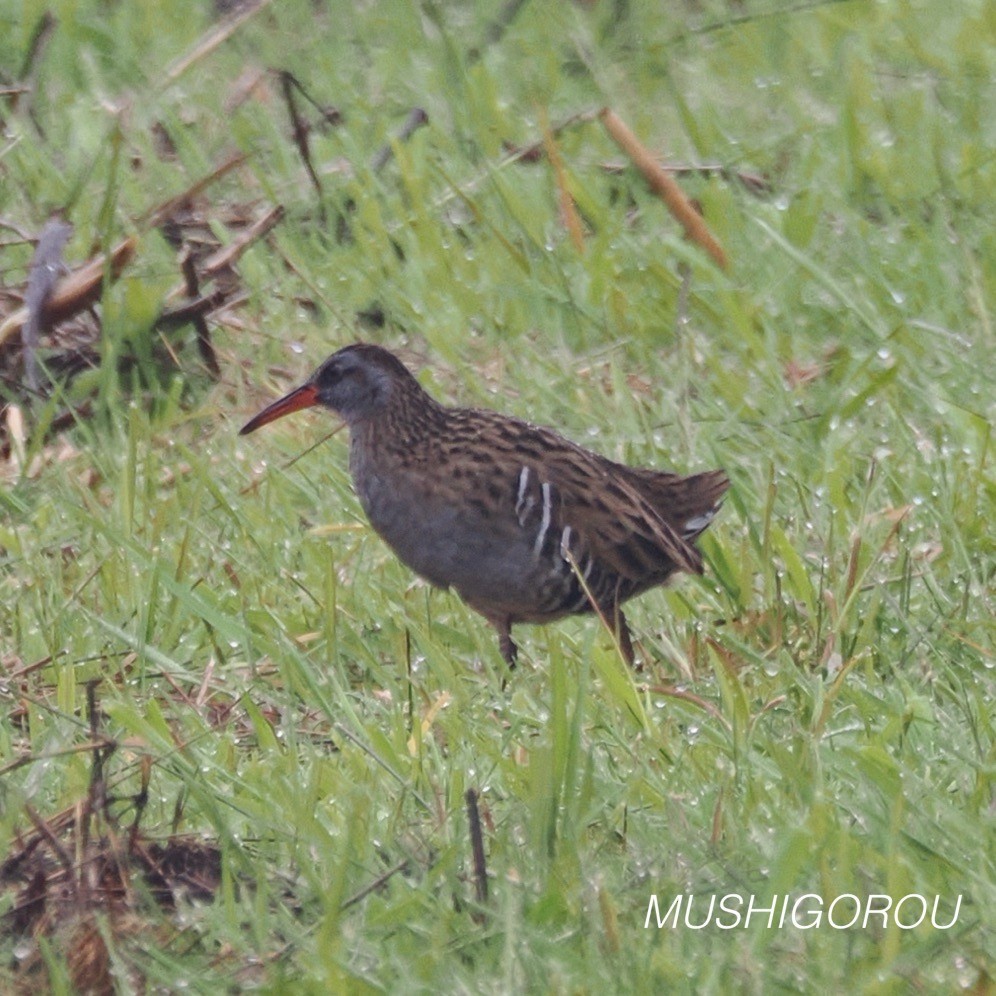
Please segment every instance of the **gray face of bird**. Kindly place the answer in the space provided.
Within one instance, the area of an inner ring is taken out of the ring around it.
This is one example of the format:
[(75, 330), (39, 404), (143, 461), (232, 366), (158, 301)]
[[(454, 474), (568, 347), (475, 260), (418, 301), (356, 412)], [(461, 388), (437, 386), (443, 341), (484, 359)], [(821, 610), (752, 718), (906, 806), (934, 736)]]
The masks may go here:
[(379, 355), (369, 355), (361, 347), (347, 347), (326, 360), (309, 381), (316, 392), (318, 403), (334, 411), (350, 425), (375, 416), (387, 408), (393, 393), (405, 379), (411, 379), (411, 374), (396, 361), (396, 365), (384, 363)]
[(348, 424), (371, 416), (384, 405), (389, 394), (390, 386), (383, 375), (379, 376), (367, 366), (336, 355), (325, 363), (312, 378), (312, 383), (316, 390), (318, 402), (341, 416)]
[(274, 402), (244, 425), (239, 432), (247, 434), (270, 422), (305, 408), (322, 406), (336, 413), (351, 427), (384, 423), (390, 429), (404, 428), (405, 424), (417, 428), (426, 421), (426, 414), (440, 408), (421, 388), (406, 367), (392, 354), (382, 348), (367, 344), (355, 344), (339, 351), (328, 358), (306, 383)]

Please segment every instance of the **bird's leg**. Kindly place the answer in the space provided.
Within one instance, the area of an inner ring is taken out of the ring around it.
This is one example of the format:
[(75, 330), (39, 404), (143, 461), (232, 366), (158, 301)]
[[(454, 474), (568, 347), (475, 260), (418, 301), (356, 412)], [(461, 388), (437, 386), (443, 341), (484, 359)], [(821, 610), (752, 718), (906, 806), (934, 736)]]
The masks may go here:
[(626, 619), (617, 602), (614, 609), (614, 630), (622, 656), (629, 666), (635, 669), (635, 655), (631, 637)]
[(488, 617), (489, 621), (496, 630), (499, 638), (499, 649), (510, 670), (515, 669), (517, 657), (517, 647), (511, 636), (511, 619), (507, 616)]

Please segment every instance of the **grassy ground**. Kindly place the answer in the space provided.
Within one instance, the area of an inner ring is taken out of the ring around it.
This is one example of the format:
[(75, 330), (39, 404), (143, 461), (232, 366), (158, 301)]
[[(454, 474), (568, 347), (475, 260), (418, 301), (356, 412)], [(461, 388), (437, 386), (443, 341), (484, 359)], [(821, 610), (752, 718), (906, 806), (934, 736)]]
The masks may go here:
[[(503, 32), (489, 31), (496, 4), (272, 4), (214, 49), (180, 64), (211, 24), (204, 3), (53, 4), (59, 23), (35, 66), (31, 105), (3, 111), (0, 219), (32, 232), (65, 203), (76, 228), (68, 259), (141, 231), (137, 259), (102, 303), (104, 363), (68, 390), (95, 397), (91, 416), (58, 438), (29, 437), (30, 473), (8, 460), (0, 492), (0, 649), (4, 660), (0, 845), (15, 852), (19, 834), (93, 793), (85, 686), (95, 679), (103, 727), (119, 744), (105, 762), (120, 832), (135, 816), (124, 802), (148, 781), (141, 832), (164, 840), (175, 826), (220, 847), (222, 874), (213, 899), (166, 914), (138, 896), (133, 920), (95, 917), (122, 992), (142, 973), (154, 990), (331, 992), (992, 991), (996, 945), (996, 775), (992, 475), (996, 22), (984, 0), (787, 3), (526, 3)], [(507, 688), (492, 631), (454, 597), (418, 584), (367, 528), (347, 478), (344, 434), (317, 446), (331, 422), (306, 415), (241, 440), (240, 422), (338, 346), (359, 337), (401, 349), (436, 395), (545, 422), (617, 459), (687, 470), (726, 467), (733, 490), (704, 547), (708, 573), (639, 599), (628, 615), (649, 666), (631, 676), (593, 620), (521, 629), (522, 663)], [(248, 301), (213, 331), (223, 375), (210, 379), (185, 332), (175, 366), (150, 360), (151, 321), (178, 272), (173, 249), (138, 219), (238, 149), (248, 158), (199, 202), (209, 219), (229, 204), (285, 205), (286, 220), (238, 264)], [(564, 229), (549, 161), (507, 164), (503, 142), (528, 145), (551, 123), (607, 103), (672, 163), (722, 165), (726, 172), (681, 177), (732, 261), (724, 274), (690, 246), (639, 178), (595, 121), (566, 128), (556, 139), (569, 187), (587, 226), (582, 252)], [(793, 927), (645, 927), (650, 899), (695, 894), (694, 924), (711, 898), (735, 894), (763, 906), (804, 893), (940, 897), (937, 927)], [(311, 136), (328, 223), (296, 150), (278, 83), (266, 75), (241, 103), (238, 88), (266, 66), (289, 70), (344, 123)], [(70, 926), (31, 946), (4, 932), (0, 988), (8, 989), (39, 956), (53, 990), (69, 988)], [(26, 54), (38, 11), (29, 4), (0, 11), (0, 64), (13, 79)], [(464, 792), (478, 790), (490, 896), (478, 900)], [(368, 165), (415, 105), (430, 118), (381, 171)], [(5, 285), (23, 283), (31, 246), (8, 245), (0, 257)], [(151, 130), (161, 122), (176, 153), (164, 158)], [(737, 171), (768, 179), (761, 195), (736, 180)], [(356, 316), (381, 311), (382, 328)]]

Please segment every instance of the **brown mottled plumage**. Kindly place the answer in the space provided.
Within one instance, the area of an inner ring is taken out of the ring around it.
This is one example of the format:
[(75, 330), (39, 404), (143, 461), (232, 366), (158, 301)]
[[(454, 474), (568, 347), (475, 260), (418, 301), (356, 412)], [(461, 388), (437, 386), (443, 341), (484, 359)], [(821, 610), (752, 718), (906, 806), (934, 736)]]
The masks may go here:
[(627, 660), (633, 662), (633, 649), (620, 604), (665, 581), (677, 570), (702, 573), (702, 559), (693, 542), (714, 517), (729, 481), (721, 470), (687, 476), (623, 465), (580, 447), (554, 432), (492, 411), (445, 407), (429, 396), (395, 355), (376, 345), (355, 344), (332, 355), (304, 385), (266, 408), (240, 430), (244, 434), (295, 410), (319, 404), (342, 416), (351, 431), (350, 468), (360, 501), (372, 525), (403, 562), (435, 586), (452, 588), (497, 629), (502, 654), (512, 667), (517, 654), (510, 627), (518, 622), (541, 622), (595, 610), (614, 627)]

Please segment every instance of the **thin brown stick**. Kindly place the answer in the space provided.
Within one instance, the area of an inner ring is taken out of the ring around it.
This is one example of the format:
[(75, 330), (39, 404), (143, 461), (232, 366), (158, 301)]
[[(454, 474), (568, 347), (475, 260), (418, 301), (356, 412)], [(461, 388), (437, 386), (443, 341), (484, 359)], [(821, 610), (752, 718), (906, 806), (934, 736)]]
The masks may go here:
[[(200, 268), (200, 278), (205, 281), (214, 278), (221, 272), (233, 266), (252, 244), (267, 234), (280, 222), (284, 215), (284, 208), (279, 205), (268, 211), (243, 231), (228, 245), (218, 250), (206, 259)], [(174, 320), (179, 321), (181, 313), (189, 312), (192, 314), (203, 313), (201, 301), (205, 299), (198, 299), (178, 307), (175, 311), (164, 312), (162, 319), (168, 327)], [(184, 280), (170, 290), (165, 299), (168, 302), (188, 295), (188, 282)], [(207, 300), (214, 300), (215, 294), (205, 296)], [(218, 305), (223, 304), (223, 299), (218, 301)]]
[(195, 63), (211, 53), (222, 44), (245, 22), (269, 5), (272, 0), (256, 0), (258, 1), (220, 22), (204, 34), (198, 42), (185, 54), (171, 64), (166, 73), (165, 83), (170, 85)]
[(309, 142), (309, 127), (299, 112), (294, 94), (295, 88), (307, 98), (307, 95), (299, 81), (290, 72), (283, 70), (278, 74), (292, 125), (292, 136), (306, 170), (318, 197), (319, 215), (323, 228), (326, 223), (326, 216), (322, 184), (311, 158)]
[[(542, 137), (522, 147), (516, 147), (508, 143), (504, 146), (509, 155), (498, 163), (497, 168), (501, 168), (519, 162), (533, 163), (542, 156), (546, 142), (546, 133)], [(575, 113), (551, 125), (549, 129), (551, 136), (556, 139), (565, 130), (576, 125), (589, 123), (598, 116), (599, 112), (596, 108)]]
[(340, 909), (343, 911), (358, 903), (364, 898), (384, 885), (394, 875), (405, 870), (409, 863), (407, 858), (393, 866), (369, 883), (348, 899), (344, 901)]
[(27, 752), (20, 754), (12, 760), (0, 767), (0, 777), (5, 775), (24, 766), (38, 762), (80, 753), (84, 753), (101, 748), (105, 748), (114, 742), (105, 737), (97, 741), (90, 741), (42, 753)]
[(724, 251), (709, 230), (701, 216), (673, 178), (660, 166), (655, 158), (611, 108), (606, 107), (601, 110), (599, 116), (608, 133), (639, 169), (650, 187), (663, 201), (682, 226), (687, 237), (707, 251), (721, 268), (727, 268), (727, 259)]
[(724, 717), (719, 709), (711, 702), (681, 688), (673, 685), (651, 685), (647, 690), (652, 694), (658, 694), (688, 702), (700, 708), (717, 720), (729, 730), (729, 723)]
[(192, 200), (205, 189), (232, 170), (243, 164), (247, 157), (240, 152), (232, 155), (211, 172), (193, 183), (187, 189), (152, 208), (139, 218), (139, 225), (151, 228), (156, 228), (173, 215), (178, 209)]
[(53, 322), (60, 321), (85, 309), (98, 300), (102, 291), (105, 269), (109, 269), (110, 279), (115, 280), (130, 262), (137, 248), (138, 240), (133, 236), (126, 239), (113, 249), (109, 261), (102, 253), (60, 281), (54, 290), (44, 310), (47, 320)]
[[(216, 378), (220, 376), (220, 368), (212, 342), (209, 329), (203, 313), (197, 312), (190, 317), (195, 330), (197, 345), (201, 357), (211, 374)], [(183, 274), (187, 296), (195, 299), (199, 297), (200, 291), (195, 259), (192, 253), (188, 249), (181, 260), (181, 270)]]
[(254, 222), (228, 245), (211, 255), (201, 267), (201, 277), (213, 277), (219, 272), (232, 266), (252, 244), (270, 232), (283, 218), (285, 211), (282, 205), (277, 205), (268, 211)]
[(25, 803), (24, 809), (35, 828), (48, 844), (69, 876), (69, 881), (75, 883), (75, 879), (73, 875), (73, 860), (58, 837), (48, 824), (34, 808), (31, 804)]
[[(668, 173), (675, 176), (696, 175), (708, 177), (719, 176), (730, 183), (740, 183), (748, 192), (760, 197), (771, 194), (773, 190), (772, 182), (762, 174), (734, 169), (719, 163), (688, 163), (682, 164), (665, 162), (658, 159), (658, 165)], [(628, 167), (627, 163), (620, 161), (616, 162), (604, 162), (599, 166), (602, 171), (611, 175), (624, 172)]]
[(134, 811), (134, 817), (129, 832), (129, 849), (133, 851), (138, 846), (140, 822), (149, 799), (148, 789), (151, 775), (152, 761), (148, 754), (143, 754), (140, 761), (141, 767), (141, 778), (139, 792), (133, 797)]
[(97, 700), (96, 689), (101, 679), (87, 681), (86, 688), (88, 718), (90, 727), (90, 739), (95, 745), (92, 751), (91, 768), (87, 799), (87, 804), (83, 809), (81, 824), (81, 837), (84, 848), (88, 845), (90, 837), (90, 822), (93, 814), (106, 811), (108, 799), (104, 770), (105, 750), (95, 744), (100, 736), (100, 715)]
[[(102, 290), (105, 267), (109, 266), (111, 280), (116, 279), (134, 256), (138, 241), (133, 235), (113, 249), (109, 262), (102, 253), (60, 280), (46, 303), (43, 313), (47, 322), (54, 323), (65, 319), (84, 310), (97, 300)], [(20, 331), (28, 315), (28, 307), (22, 307), (7, 317), (0, 327), (0, 345)]]
[(227, 288), (217, 288), (210, 293), (202, 295), (181, 305), (163, 312), (156, 322), (156, 329), (167, 330), (175, 328), (194, 320), (196, 316), (202, 316), (226, 303), (228, 292)]
[(555, 140), (551, 130), (545, 109), (541, 109), (540, 115), (545, 150), (553, 173), (558, 195), (558, 203), (561, 219), (577, 252), (582, 255), (585, 249), (584, 228), (574, 200), (568, 188), (566, 171)]
[[(415, 131), (427, 124), (429, 120), (427, 112), (418, 106), (411, 110), (394, 138), (399, 144), (407, 141)], [(387, 163), (393, 155), (393, 142), (388, 142), (376, 153), (371, 162), (371, 170), (378, 173)]]
[(478, 794), (474, 788), (468, 788), (465, 794), (468, 819), (468, 825), (473, 857), (476, 895), (479, 904), (484, 905), (488, 900), (488, 886), (486, 862), (478, 803)]

